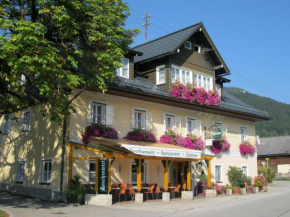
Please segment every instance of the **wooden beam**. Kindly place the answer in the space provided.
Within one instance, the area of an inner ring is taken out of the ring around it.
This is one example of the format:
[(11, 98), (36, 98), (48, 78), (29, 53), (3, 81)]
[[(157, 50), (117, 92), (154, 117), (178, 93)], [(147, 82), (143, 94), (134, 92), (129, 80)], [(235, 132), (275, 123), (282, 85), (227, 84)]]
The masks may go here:
[(164, 176), (164, 190), (167, 191), (168, 191), (168, 160), (165, 161)]
[(99, 159), (95, 159), (95, 190), (96, 194), (98, 191), (98, 185), (99, 171)]
[(111, 158), (109, 158), (108, 161), (108, 192), (111, 192)]
[(139, 164), (138, 162), (137, 175), (137, 189), (140, 194), (141, 191), (141, 180), (142, 176), (141, 169), (142, 165), (141, 164), (141, 159), (138, 160)]
[(70, 184), (71, 179), (72, 181), (72, 173), (73, 161), (72, 163), (73, 159), (73, 148), (71, 143), (69, 143), (68, 146), (69, 159), (68, 172), (68, 187)]
[(208, 186), (211, 187), (211, 160), (208, 160), (208, 166), (207, 170), (208, 174)]
[(73, 157), (72, 160), (91, 160), (100, 159), (100, 157)]
[(187, 176), (187, 190), (191, 190), (191, 161), (188, 161)]
[(78, 148), (81, 149), (82, 149), (95, 152), (106, 154), (107, 152), (102, 151), (94, 148), (88, 147), (84, 145), (77, 144), (73, 143), (73, 146)]

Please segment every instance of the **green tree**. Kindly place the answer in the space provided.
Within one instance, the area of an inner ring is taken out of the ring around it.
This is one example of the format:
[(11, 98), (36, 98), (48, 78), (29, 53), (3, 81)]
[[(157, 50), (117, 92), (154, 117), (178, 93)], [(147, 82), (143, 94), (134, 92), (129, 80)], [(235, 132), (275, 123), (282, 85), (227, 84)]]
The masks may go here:
[[(77, 97), (87, 88), (96, 88), (103, 92), (107, 89), (106, 81), (114, 80), (115, 69), (121, 65), (120, 60), (124, 55), (129, 45), (133, 42), (133, 37), (140, 31), (136, 29), (125, 29), (125, 20), (130, 14), (128, 6), (120, 0), (53, 0), (49, 1), (43, 0), (1, 0), (0, 6), (0, 116), (13, 113), (28, 107), (39, 105), (44, 105), (41, 111), (43, 115), (58, 123), (63, 125), (63, 152), (62, 157), (64, 157), (66, 130), (66, 120), (68, 115), (75, 110), (72, 105), (73, 100)], [(60, 186), (62, 192), (62, 176)]]

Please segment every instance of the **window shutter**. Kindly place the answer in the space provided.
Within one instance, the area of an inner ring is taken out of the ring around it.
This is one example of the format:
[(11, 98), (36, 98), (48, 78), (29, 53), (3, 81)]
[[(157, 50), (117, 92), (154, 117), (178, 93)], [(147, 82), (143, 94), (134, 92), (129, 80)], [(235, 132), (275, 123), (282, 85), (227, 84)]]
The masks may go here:
[(106, 123), (106, 125), (110, 126), (114, 126), (114, 106), (110, 105), (108, 105), (107, 108)]
[(223, 124), (222, 127), (223, 135), (227, 136), (227, 125)]
[(142, 130), (146, 130), (146, 112), (142, 112), (141, 115), (141, 126), (140, 126)]
[(195, 127), (196, 135), (198, 136), (202, 136), (201, 123), (201, 121), (199, 120), (195, 120)]
[(90, 103), (89, 106), (89, 121), (88, 125), (91, 125), (89, 124), (93, 123), (93, 103)]
[(152, 121), (153, 123), (152, 118), (152, 113), (151, 112), (147, 112), (146, 115), (146, 131), (151, 131), (153, 127), (152, 124), (153, 124)]
[(176, 125), (175, 126), (177, 129), (178, 134), (181, 135), (182, 131), (181, 130), (181, 117), (176, 117)]
[(132, 109), (132, 130), (134, 130), (135, 126), (136, 118), (135, 116), (136, 112), (135, 114), (135, 109)]

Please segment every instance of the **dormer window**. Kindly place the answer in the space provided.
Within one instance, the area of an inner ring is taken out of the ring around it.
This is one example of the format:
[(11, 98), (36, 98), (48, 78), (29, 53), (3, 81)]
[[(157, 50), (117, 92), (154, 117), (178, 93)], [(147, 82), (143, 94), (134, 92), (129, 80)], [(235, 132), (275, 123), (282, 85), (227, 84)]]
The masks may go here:
[(173, 83), (177, 80), (184, 84), (191, 83), (192, 83), (192, 71), (182, 68), (174, 66), (172, 66), (171, 69), (172, 83)]
[(129, 59), (127, 58), (123, 58), (121, 59), (122, 67), (116, 69), (116, 75), (121, 76), (119, 77), (129, 78)]
[(158, 66), (156, 69), (156, 84), (158, 85), (167, 83), (166, 82), (166, 72), (165, 65), (161, 65), (163, 66)]
[(191, 42), (190, 41), (186, 41), (184, 45), (185, 45), (185, 48), (191, 50)]
[(208, 91), (213, 89), (212, 77), (204, 76), (206, 75), (196, 74), (195, 72), (194, 78), (194, 82), (195, 86), (200, 88), (201, 87)]
[(194, 46), (194, 52), (201, 53), (201, 46), (195, 45)]

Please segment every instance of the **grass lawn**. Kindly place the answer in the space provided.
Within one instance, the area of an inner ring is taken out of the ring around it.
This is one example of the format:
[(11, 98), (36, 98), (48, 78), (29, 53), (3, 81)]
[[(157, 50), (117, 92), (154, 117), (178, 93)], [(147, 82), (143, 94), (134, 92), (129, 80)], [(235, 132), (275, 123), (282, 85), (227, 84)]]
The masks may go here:
[(278, 179), (274, 179), (274, 181), (290, 181), (290, 179), (288, 178), (280, 178)]
[(0, 211), (0, 217), (8, 217), (9, 215), (5, 212), (1, 210)]

